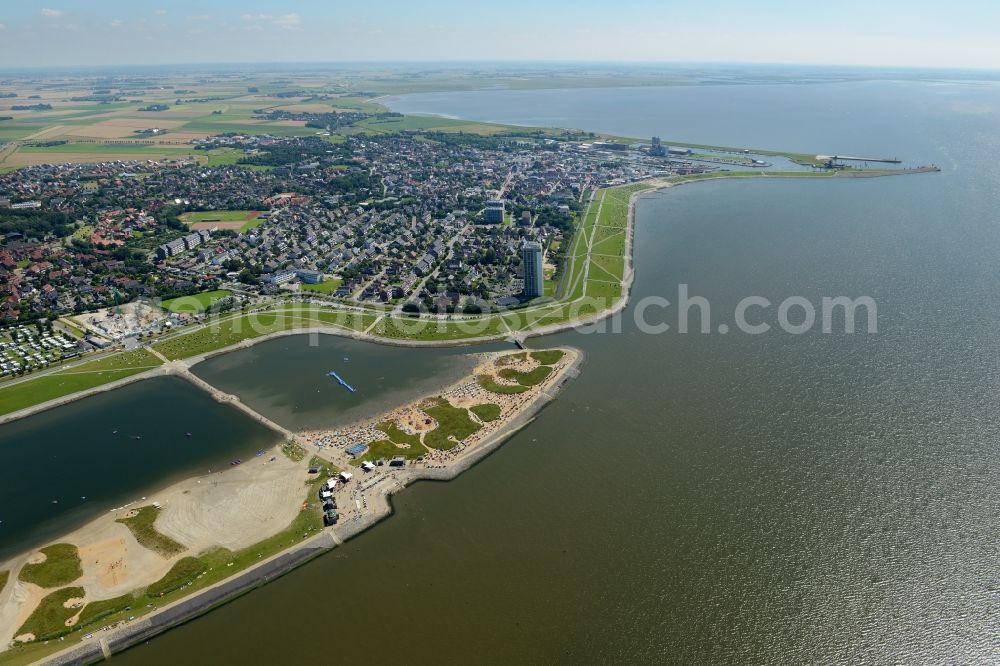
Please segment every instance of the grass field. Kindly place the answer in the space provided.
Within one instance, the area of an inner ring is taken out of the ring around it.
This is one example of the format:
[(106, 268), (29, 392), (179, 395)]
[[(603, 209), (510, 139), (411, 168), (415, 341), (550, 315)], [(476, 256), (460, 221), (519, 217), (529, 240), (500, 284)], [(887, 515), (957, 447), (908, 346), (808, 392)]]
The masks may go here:
[(185, 213), (180, 216), (181, 221), (187, 223), (191, 223), (203, 221), (240, 221), (245, 220), (248, 216), (257, 211), (241, 210), (215, 210), (213, 211), (194, 211)]
[(241, 233), (245, 233), (265, 223), (267, 219), (263, 217), (260, 211), (240, 210), (217, 210), (213, 211), (194, 211), (182, 214), (179, 219), (189, 225), (200, 225), (199, 229), (215, 224), (220, 228), (237, 230)]
[(329, 326), (358, 331), (363, 330), (376, 321), (376, 315), (353, 313), (330, 310), (306, 309), (299, 307), (288, 307), (277, 310), (221, 319), (207, 326), (163, 340), (153, 345), (156, 350), (171, 360), (196, 356), (271, 333), (313, 326)]
[(45, 547), (39, 550), (46, 558), (43, 562), (36, 564), (25, 564), (22, 568), (18, 577), (22, 582), (31, 583), (44, 588), (53, 588), (66, 585), (80, 578), (83, 574), (78, 549), (75, 545), (62, 543)]
[(382, 319), (372, 331), (375, 335), (394, 339), (424, 341), (447, 340), (457, 340), (478, 337), (504, 335), (507, 331), (501, 316), (494, 315), (465, 321), (432, 320), (403, 317), (387, 317)]
[(185, 550), (184, 546), (156, 530), (154, 523), (160, 510), (152, 505), (139, 508), (135, 516), (128, 518), (121, 518), (116, 521), (127, 526), (140, 544), (144, 547), (158, 553), (164, 557), (169, 558)]
[(162, 361), (144, 349), (139, 349), (134, 351), (119, 353), (73, 367), (68, 367), (53, 373), (18, 382), (9, 381), (0, 387), (0, 414), (6, 414), (54, 399), (99, 386), (160, 366)]
[(175, 313), (197, 314), (203, 312), (219, 301), (230, 296), (232, 292), (228, 290), (215, 290), (192, 295), (179, 297), (161, 302), (161, 307), (166, 310)]
[(342, 283), (342, 279), (328, 278), (323, 282), (316, 284), (310, 284), (302, 283), (299, 288), (303, 291), (325, 294), (333, 294), (339, 288)]

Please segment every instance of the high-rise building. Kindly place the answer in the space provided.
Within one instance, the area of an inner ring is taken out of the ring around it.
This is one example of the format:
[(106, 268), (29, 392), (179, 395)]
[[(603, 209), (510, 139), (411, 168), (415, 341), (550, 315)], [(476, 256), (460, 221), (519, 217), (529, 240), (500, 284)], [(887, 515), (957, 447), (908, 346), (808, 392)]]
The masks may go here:
[(535, 298), (544, 295), (543, 253), (541, 244), (537, 242), (526, 242), (522, 248), (522, 264), (524, 276), (524, 284), (523, 295), (528, 298)]
[(488, 224), (499, 224), (503, 223), (505, 210), (504, 199), (487, 201), (485, 209), (485, 222)]

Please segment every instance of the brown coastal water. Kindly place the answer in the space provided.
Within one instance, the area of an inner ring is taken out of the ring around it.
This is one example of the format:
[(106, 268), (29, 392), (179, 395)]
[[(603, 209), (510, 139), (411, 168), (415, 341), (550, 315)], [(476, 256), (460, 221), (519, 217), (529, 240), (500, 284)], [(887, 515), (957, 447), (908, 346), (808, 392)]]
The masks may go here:
[[(880, 305), (879, 335), (645, 335), (626, 317), (621, 335), (566, 333), (550, 341), (582, 347), (589, 357), (582, 375), (531, 425), (484, 462), (450, 484), (421, 483), (395, 498), (396, 516), (328, 556), (123, 656), (125, 663), (167, 664), (182, 655), (198, 664), (230, 659), (259, 663), (337, 659), (384, 662), (676, 662), (987, 662), (997, 654), (998, 509), (998, 418), (997, 309), (990, 297), (1000, 288), (992, 263), (1000, 244), (997, 229), (971, 221), (963, 230), (976, 238), (926, 243), (943, 232), (932, 217), (866, 216), (863, 211), (890, 194), (943, 214), (952, 201), (935, 203), (930, 180), (831, 183), (773, 182), (701, 184), (661, 194), (639, 207), (636, 298), (669, 292), (683, 281), (724, 314), (748, 291), (769, 296), (873, 293)], [(967, 293), (930, 303), (925, 290), (937, 280), (922, 266), (945, 261)]]

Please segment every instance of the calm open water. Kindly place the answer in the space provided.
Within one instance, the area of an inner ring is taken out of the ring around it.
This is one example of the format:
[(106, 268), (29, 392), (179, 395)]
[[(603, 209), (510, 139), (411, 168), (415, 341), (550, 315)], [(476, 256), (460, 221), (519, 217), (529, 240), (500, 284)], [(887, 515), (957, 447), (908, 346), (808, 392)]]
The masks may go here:
[(222, 405), (181, 378), (165, 377), (147, 380), (107, 393), (101, 393), (37, 415), (0, 426), (0, 560), (57, 537), (108, 510), (144, 497), (150, 490), (190, 476), (228, 465), (234, 458), (252, 456), (258, 449), (274, 445), (279, 438), (269, 429), (248, 418), (233, 407)]
[[(200, 377), (225, 391), (238, 393), (245, 403), (274, 421), (293, 429), (330, 428), (344, 425), (371, 417), (451, 384), (470, 372), (477, 361), (475, 353), (506, 348), (510, 345), (415, 349), (370, 344), (351, 339), (325, 335), (312, 336), (304, 335), (278, 338), (233, 353), (217, 356), (192, 368)], [(327, 374), (334, 370), (357, 391), (351, 393)]]
[[(806, 150), (887, 154), (944, 165), (942, 174), (878, 180), (716, 182), (687, 186), (650, 197), (638, 207), (634, 303), (651, 294), (675, 300), (679, 282), (712, 302), (713, 325), (732, 321), (733, 306), (744, 296), (872, 296), (878, 302), (878, 335), (642, 334), (627, 311), (620, 334), (565, 333), (534, 344), (573, 344), (589, 355), (583, 374), (529, 426), (484, 462), (450, 484), (421, 483), (396, 498), (397, 515), (322, 559), (118, 658), (123, 664), (324, 662), (719, 663), (994, 663), (1000, 656), (1000, 445), (1000, 304), (1000, 168), (1000, 91), (986, 84), (864, 84), (558, 92), (450, 94), (398, 102), (465, 117), (525, 123), (528, 118), (565, 118), (556, 124), (628, 134)], [(251, 382), (294, 389), (300, 378), (271, 365)]]

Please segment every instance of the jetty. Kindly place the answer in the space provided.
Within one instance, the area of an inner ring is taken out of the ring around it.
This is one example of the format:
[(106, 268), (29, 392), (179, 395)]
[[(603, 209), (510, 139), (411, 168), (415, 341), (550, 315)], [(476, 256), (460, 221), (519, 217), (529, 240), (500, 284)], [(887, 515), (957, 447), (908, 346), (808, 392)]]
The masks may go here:
[(356, 392), (356, 389), (345, 381), (339, 374), (334, 371), (328, 373), (330, 377), (334, 378), (344, 387), (351, 392)]
[(851, 156), (835, 155), (831, 156), (825, 155), (817, 155), (816, 159), (821, 162), (840, 161), (865, 162), (869, 162), (893, 164), (902, 164), (901, 160), (894, 158), (878, 158)]

